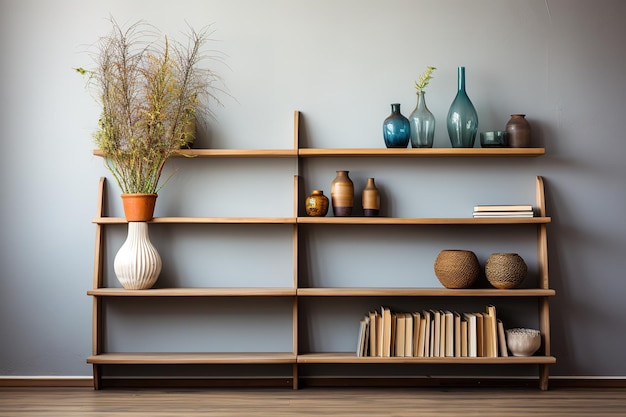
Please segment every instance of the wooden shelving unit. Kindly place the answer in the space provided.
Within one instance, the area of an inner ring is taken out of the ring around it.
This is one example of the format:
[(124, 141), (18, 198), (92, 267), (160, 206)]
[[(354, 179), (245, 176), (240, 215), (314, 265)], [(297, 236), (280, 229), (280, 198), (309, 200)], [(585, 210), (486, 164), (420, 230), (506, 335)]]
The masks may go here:
[[(296, 175), (294, 179), (294, 217), (156, 217), (150, 223), (156, 224), (244, 224), (293, 225), (293, 286), (286, 288), (162, 288), (146, 290), (126, 290), (119, 288), (107, 288), (103, 286), (104, 230), (107, 225), (127, 223), (124, 218), (104, 216), (105, 179), (100, 180), (98, 211), (92, 222), (96, 225), (96, 237), (93, 288), (86, 293), (93, 298), (93, 313), (92, 354), (86, 361), (93, 365), (94, 388), (99, 389), (102, 385), (101, 367), (108, 365), (135, 364), (171, 365), (182, 364), (290, 364), (292, 368), (292, 387), (298, 389), (298, 364), (506, 364), (539, 365), (539, 387), (543, 390), (548, 389), (549, 365), (557, 361), (550, 353), (549, 298), (555, 295), (555, 291), (549, 287), (547, 249), (547, 225), (552, 220), (546, 215), (543, 180), (539, 176), (536, 181), (536, 218), (455, 218), (333, 217), (299, 217), (302, 179)], [(299, 284), (299, 228), (301, 224), (346, 225), (373, 227), (380, 225), (420, 226), (425, 225), (455, 225), (474, 228), (489, 225), (515, 225), (537, 228), (538, 288), (502, 290), (498, 289), (466, 289), (454, 290), (443, 288), (304, 287)], [(357, 357), (353, 352), (303, 352), (299, 345), (299, 300), (305, 297), (351, 298), (368, 297), (487, 297), (491, 299), (532, 298), (538, 301), (538, 325), (543, 337), (541, 356), (485, 358), (431, 357), (426, 358), (404, 357)], [(284, 297), (292, 299), (292, 346), (290, 352), (194, 352), (186, 353), (108, 352), (104, 352), (103, 306), (107, 299), (118, 297), (158, 298), (163, 297)], [(400, 149), (366, 149), (354, 148), (320, 149), (299, 147), (299, 112), (294, 113), (294, 149), (229, 150), (195, 149), (179, 151), (179, 157), (219, 158), (293, 158), (299, 161), (304, 158), (348, 157), (353, 158), (408, 158), (465, 157), (474, 158), (497, 157), (535, 157), (545, 154), (544, 148)], [(105, 157), (97, 149), (93, 155)]]

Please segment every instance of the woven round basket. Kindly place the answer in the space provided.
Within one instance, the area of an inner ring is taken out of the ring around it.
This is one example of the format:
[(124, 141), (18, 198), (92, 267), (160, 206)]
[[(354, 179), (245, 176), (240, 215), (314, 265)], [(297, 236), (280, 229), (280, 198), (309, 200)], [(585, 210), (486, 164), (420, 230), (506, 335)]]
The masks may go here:
[(494, 253), (487, 259), (485, 267), (485, 276), (492, 286), (501, 289), (508, 289), (516, 287), (524, 280), (527, 274), (527, 266), (524, 260), (516, 253)]
[(480, 266), (477, 257), (472, 251), (466, 250), (457, 250), (449, 249), (440, 251), (435, 261), (434, 266), (435, 274), (443, 286), (450, 289), (457, 289), (468, 288), (474, 284), (480, 273)]

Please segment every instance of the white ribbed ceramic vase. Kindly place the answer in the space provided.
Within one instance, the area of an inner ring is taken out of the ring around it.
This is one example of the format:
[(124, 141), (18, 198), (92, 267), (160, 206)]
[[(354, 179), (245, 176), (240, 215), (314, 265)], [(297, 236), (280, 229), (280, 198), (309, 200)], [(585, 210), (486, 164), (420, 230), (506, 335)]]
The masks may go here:
[(126, 240), (116, 255), (114, 261), (114, 270), (117, 277), (120, 282), (125, 289), (147, 289), (152, 287), (156, 282), (162, 267), (162, 262), (159, 254), (149, 239), (148, 226), (147, 222), (128, 222), (128, 235)]

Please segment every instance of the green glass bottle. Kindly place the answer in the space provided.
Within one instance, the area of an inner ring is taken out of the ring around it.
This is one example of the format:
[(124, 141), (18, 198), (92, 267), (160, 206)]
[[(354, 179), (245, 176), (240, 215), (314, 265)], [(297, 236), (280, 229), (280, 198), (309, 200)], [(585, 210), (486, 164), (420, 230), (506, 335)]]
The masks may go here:
[(478, 128), (478, 116), (474, 107), (466, 92), (465, 83), (465, 67), (458, 67), (458, 89), (457, 94), (450, 107), (447, 117), (447, 128), (452, 147), (455, 148), (473, 148)]

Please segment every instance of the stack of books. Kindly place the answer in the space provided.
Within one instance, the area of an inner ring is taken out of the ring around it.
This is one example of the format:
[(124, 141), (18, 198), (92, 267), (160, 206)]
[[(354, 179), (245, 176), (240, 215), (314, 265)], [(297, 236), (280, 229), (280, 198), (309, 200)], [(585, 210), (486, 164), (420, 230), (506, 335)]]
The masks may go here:
[(523, 204), (521, 205), (480, 205), (474, 206), (473, 217), (476, 218), (490, 218), (513, 217), (533, 217), (534, 213), (532, 205)]
[(487, 305), (484, 312), (459, 312), (433, 309), (413, 312), (396, 312), (382, 305), (379, 311), (374, 310), (365, 315), (360, 322), (356, 353), (360, 357), (507, 357), (508, 353), (503, 322), (496, 315), (496, 308), (492, 305)]

